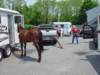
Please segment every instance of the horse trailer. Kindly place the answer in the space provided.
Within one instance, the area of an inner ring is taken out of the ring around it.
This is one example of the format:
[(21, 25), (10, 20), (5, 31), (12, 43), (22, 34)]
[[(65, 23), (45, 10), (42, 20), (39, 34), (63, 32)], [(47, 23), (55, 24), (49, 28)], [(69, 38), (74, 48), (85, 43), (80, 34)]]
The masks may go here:
[(71, 22), (53, 22), (53, 26), (55, 27), (59, 27), (61, 30), (61, 36), (71, 35), (69, 34), (71, 34), (71, 30), (72, 24)]
[(0, 8), (0, 61), (1, 61), (3, 57), (9, 57), (11, 54), (12, 47), (15, 47), (16, 44), (19, 43), (19, 39), (18, 34), (19, 36), (17, 29), (17, 25), (20, 23), (23, 27), (24, 25), (24, 20), (22, 15), (17, 11), (7, 9), (3, 8)]

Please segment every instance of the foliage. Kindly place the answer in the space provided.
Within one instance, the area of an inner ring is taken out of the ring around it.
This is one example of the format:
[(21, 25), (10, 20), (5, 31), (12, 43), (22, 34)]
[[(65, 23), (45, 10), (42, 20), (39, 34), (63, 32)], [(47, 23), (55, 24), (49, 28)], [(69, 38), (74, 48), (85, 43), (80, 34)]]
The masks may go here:
[(95, 1), (89, 0), (85, 0), (81, 7), (78, 19), (79, 23), (80, 24), (84, 24), (82, 23), (87, 22), (87, 16), (85, 12), (88, 10), (97, 6), (97, 2)]
[(30, 24), (26, 24), (24, 25), (25, 29), (30, 29), (34, 26)]
[[(80, 23), (80, 24), (84, 22), (85, 20), (86, 22), (86, 16), (85, 11), (94, 7), (97, 5), (96, 1), (94, 0), (90, 1), (92, 0), (85, 0), (83, 3), (83, 0), (58, 0), (60, 1), (56, 0), (37, 0), (37, 2), (29, 6), (28, 7), (25, 0), (6, 0), (6, 2), (3, 1), (5, 0), (0, 0), (0, 7), (7, 7), (7, 8), (19, 11), (20, 13), (24, 15), (25, 23), (26, 24), (30, 27), (30, 23), (32, 25), (36, 25), (50, 23), (56, 21), (70, 21), (74, 24)], [(4, 4), (6, 5), (3, 5)]]
[(4, 4), (3, 0), (0, 0), (0, 7), (4, 7), (4, 5), (2, 4)]

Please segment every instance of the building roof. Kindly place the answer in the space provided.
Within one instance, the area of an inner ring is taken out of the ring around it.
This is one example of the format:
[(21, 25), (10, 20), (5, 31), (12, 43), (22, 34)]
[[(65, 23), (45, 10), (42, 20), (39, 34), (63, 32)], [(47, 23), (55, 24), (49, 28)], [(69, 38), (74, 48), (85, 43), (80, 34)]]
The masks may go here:
[(8, 9), (2, 8), (0, 8), (0, 11), (11, 13), (16, 14), (21, 14), (17, 11)]
[(87, 16), (87, 20), (88, 22), (93, 21), (94, 18), (95, 20), (97, 16), (100, 12), (100, 6), (93, 8), (87, 11), (86, 12)]

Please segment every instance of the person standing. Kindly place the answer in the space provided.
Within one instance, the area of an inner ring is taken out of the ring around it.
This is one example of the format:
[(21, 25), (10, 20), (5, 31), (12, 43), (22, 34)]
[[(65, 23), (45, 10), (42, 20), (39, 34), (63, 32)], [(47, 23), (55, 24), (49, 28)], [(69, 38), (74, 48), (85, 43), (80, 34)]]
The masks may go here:
[(72, 27), (72, 32), (73, 36), (72, 39), (72, 43), (74, 43), (74, 39), (76, 38), (77, 45), (79, 43), (78, 40), (78, 35), (79, 31), (77, 27), (74, 25)]

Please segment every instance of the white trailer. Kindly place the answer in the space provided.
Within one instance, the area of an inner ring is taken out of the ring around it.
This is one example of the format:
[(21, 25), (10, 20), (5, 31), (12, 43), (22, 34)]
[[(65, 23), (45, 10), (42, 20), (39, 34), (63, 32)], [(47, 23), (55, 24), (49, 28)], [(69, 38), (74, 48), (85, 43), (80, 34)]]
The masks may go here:
[(70, 35), (71, 31), (72, 23), (70, 22), (53, 22), (53, 25), (56, 27), (57, 26), (61, 28), (61, 33), (62, 37), (64, 35)]
[(19, 43), (19, 39), (18, 35), (17, 26), (20, 22), (22, 26), (23, 24), (24, 26), (24, 20), (22, 15), (17, 11), (7, 9), (1, 8), (0, 9), (0, 59), (1, 61), (3, 57), (9, 57), (11, 54), (11, 48), (15, 46), (15, 44)]

